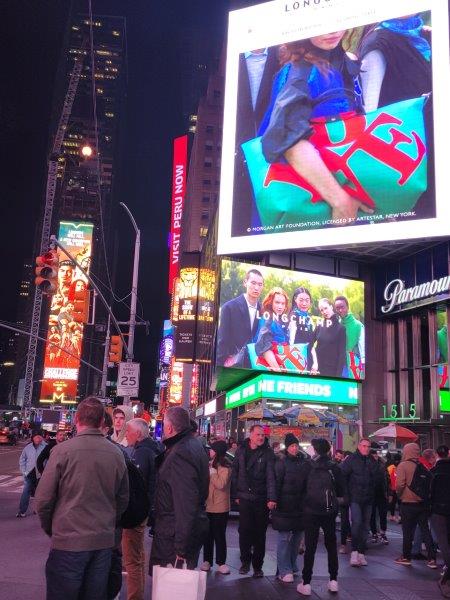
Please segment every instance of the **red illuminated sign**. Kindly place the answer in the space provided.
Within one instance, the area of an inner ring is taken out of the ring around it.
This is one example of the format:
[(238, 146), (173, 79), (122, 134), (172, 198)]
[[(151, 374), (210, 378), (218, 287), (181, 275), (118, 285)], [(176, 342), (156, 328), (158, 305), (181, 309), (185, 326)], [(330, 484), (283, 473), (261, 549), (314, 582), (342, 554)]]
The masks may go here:
[(172, 189), (172, 207), (170, 229), (170, 242), (169, 275), (169, 293), (172, 294), (174, 281), (178, 275), (179, 271), (181, 240), (181, 232), (184, 201), (186, 193), (187, 150), (187, 136), (183, 136), (175, 138), (173, 148), (173, 166)]

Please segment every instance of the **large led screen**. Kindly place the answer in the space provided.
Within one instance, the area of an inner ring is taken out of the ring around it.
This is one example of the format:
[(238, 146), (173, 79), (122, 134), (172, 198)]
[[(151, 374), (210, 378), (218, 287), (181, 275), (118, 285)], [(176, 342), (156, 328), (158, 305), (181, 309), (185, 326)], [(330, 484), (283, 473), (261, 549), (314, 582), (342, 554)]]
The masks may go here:
[(450, 209), (445, 188), (447, 146), (450, 118), (447, 102), (450, 80), (447, 2), (424, 0), (306, 0), (291, 2), (277, 0), (230, 13), (226, 80), (218, 252), (224, 254), (420, 238), (450, 234)]
[[(77, 387), (83, 337), (84, 323), (77, 321), (74, 314), (76, 305), (85, 301), (88, 293), (88, 283), (87, 279), (80, 269), (76, 266), (58, 249), (59, 262), (58, 281), (58, 287), (56, 293), (52, 296), (48, 326), (47, 342), (45, 352), (44, 371), (40, 394), (40, 402), (44, 403), (67, 404), (75, 404), (77, 400)], [(69, 253), (87, 272), (90, 268), (92, 249), (93, 225), (89, 223), (75, 222), (60, 222), (58, 240), (62, 243)]]
[(216, 366), (226, 368), (237, 368), (359, 380), (364, 378), (365, 364), (364, 283), (359, 281), (256, 265), (227, 260), (223, 260), (221, 271), (220, 300), (220, 314), (216, 353)]

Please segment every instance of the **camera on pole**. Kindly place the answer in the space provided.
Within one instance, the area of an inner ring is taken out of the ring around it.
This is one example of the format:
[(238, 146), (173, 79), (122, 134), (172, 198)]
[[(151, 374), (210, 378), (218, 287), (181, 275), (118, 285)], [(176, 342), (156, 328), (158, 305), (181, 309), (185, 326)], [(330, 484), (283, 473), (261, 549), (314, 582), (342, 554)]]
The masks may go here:
[(36, 276), (35, 280), (35, 284), (44, 294), (51, 295), (57, 291), (58, 283), (59, 258), (56, 250), (51, 250), (40, 256), (36, 257), (36, 267), (35, 272)]

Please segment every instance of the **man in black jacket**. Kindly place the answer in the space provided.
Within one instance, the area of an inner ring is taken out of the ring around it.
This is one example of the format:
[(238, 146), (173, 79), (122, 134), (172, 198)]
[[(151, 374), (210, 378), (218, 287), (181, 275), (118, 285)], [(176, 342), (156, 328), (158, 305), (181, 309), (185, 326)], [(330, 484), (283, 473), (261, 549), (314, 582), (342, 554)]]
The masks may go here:
[(431, 485), (431, 522), (432, 528), (437, 537), (438, 545), (445, 563), (446, 570), (440, 582), (440, 587), (444, 597), (450, 597), (450, 492), (450, 467), (449, 448), (446, 446), (438, 446), (437, 451), (438, 459), (435, 466), (431, 470), (433, 477)]
[(61, 430), (58, 430), (54, 439), (49, 439), (46, 447), (42, 451), (37, 458), (36, 463), (36, 467), (41, 476), (46, 464), (50, 456), (50, 453), (54, 446), (67, 440), (65, 431)]
[(169, 564), (181, 566), (178, 561), (185, 562), (190, 570), (197, 566), (199, 554), (208, 532), (208, 521), (205, 510), (205, 505), (209, 490), (209, 464), (207, 455), (200, 440), (193, 436), (188, 411), (175, 405), (166, 411), (164, 419), (164, 442), (167, 449), (156, 458), (157, 480), (154, 504), (155, 512), (155, 527), (150, 559), (150, 575), (153, 565), (167, 566)]
[(341, 468), (345, 478), (350, 502), (352, 547), (350, 564), (356, 567), (368, 565), (365, 556), (366, 544), (375, 492), (379, 484), (379, 471), (376, 463), (370, 455), (371, 442), (366, 438), (362, 438), (359, 443), (356, 452), (345, 460)]
[(345, 484), (341, 469), (330, 459), (329, 454), (331, 446), (326, 439), (319, 438), (311, 440), (315, 455), (311, 461), (305, 461), (300, 474), (300, 486), (304, 499), (303, 505), (305, 529), (305, 545), (304, 566), (302, 574), (303, 582), (297, 586), (297, 591), (302, 595), (311, 596), (311, 581), (320, 528), (324, 534), (324, 542), (328, 556), (328, 565), (330, 580), (328, 584), (328, 590), (334, 593), (338, 592), (337, 576), (338, 572), (338, 560), (336, 530), (335, 522), (339, 507), (338, 498), (345, 497)]
[(250, 437), (237, 449), (233, 463), (231, 487), (231, 496), (239, 506), (239, 540), (242, 565), (238, 573), (243, 574), (249, 573), (251, 563), (254, 570), (254, 577), (264, 577), (262, 569), (265, 553), (266, 531), (268, 523), (269, 510), (276, 509), (276, 488), (274, 468), (274, 454), (265, 437), (263, 429), (260, 425), (253, 425), (250, 429)]
[[(148, 492), (150, 508), (152, 507), (155, 488), (155, 460), (154, 443), (149, 437), (149, 428), (145, 419), (135, 418), (127, 422), (125, 435), (128, 445), (125, 451), (138, 468), (145, 482)], [(122, 536), (122, 548), (124, 563), (127, 573), (127, 597), (131, 600), (139, 600), (144, 598), (145, 578), (145, 561), (144, 538), (148, 517), (146, 517), (142, 523), (132, 528), (123, 529)]]
[(259, 300), (264, 286), (264, 280), (260, 271), (256, 269), (250, 269), (246, 274), (244, 281), (245, 293), (227, 302), (221, 307), (218, 334), (216, 365), (221, 366), (250, 367), (248, 356), (247, 344), (252, 342), (258, 329), (259, 314), (261, 307)]

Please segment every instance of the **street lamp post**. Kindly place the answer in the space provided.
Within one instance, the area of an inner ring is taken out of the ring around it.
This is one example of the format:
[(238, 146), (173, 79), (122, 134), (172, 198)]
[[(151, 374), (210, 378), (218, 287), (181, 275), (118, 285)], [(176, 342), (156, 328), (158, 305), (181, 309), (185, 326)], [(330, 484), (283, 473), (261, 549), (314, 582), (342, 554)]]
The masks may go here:
[[(127, 362), (133, 362), (134, 354), (134, 339), (136, 324), (137, 291), (139, 270), (140, 248), (140, 231), (131, 212), (124, 202), (120, 202), (121, 205), (127, 213), (135, 230), (136, 235), (135, 242), (133, 270), (131, 296), (128, 343)], [(130, 396), (124, 396), (124, 405), (130, 405)]]

